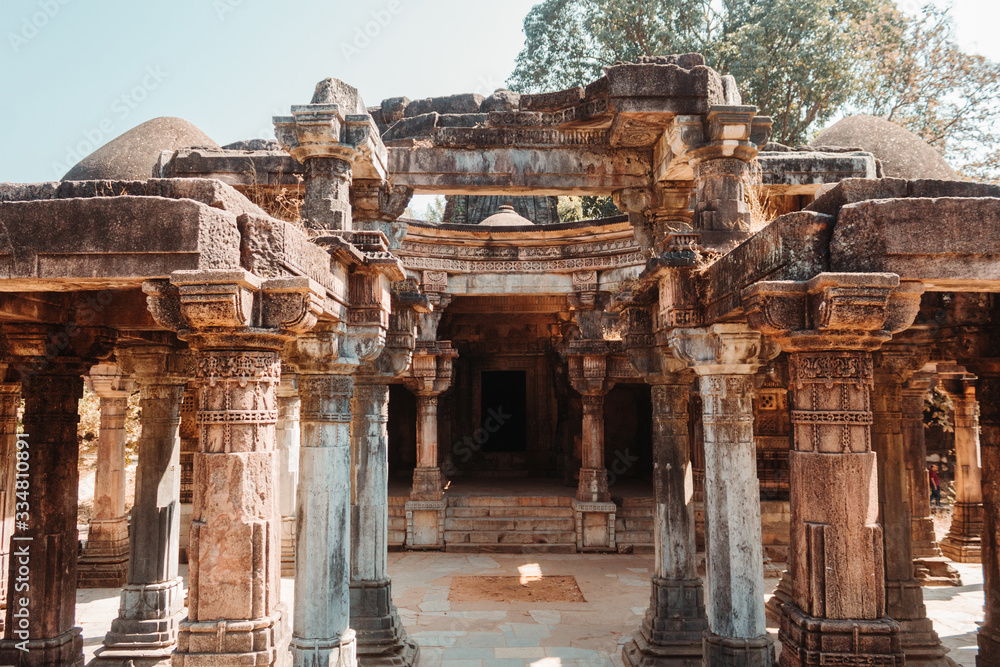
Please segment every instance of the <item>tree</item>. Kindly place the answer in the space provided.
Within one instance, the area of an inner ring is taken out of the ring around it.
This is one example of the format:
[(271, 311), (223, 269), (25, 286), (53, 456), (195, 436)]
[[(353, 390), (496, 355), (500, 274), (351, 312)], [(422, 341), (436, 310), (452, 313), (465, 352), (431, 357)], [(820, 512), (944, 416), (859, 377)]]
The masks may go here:
[(940, 150), (970, 177), (1000, 180), (1000, 67), (983, 57), (962, 52), (955, 42), (949, 11), (929, 4), (914, 16), (902, 14), (891, 0), (589, 0), (544, 0), (530, 10), (524, 24), (526, 40), (508, 84), (522, 93), (554, 90), (584, 84), (601, 76), (603, 67), (644, 56), (699, 51), (716, 70), (735, 76), (744, 99), (774, 119), (772, 140), (791, 145), (804, 143), (836, 114), (862, 112), (885, 117), (913, 131)]
[(1000, 182), (1000, 66), (984, 57), (963, 52), (956, 43), (953, 24), (948, 10), (928, 3), (913, 17), (891, 9), (885, 18), (863, 33), (872, 42), (864, 48), (878, 54), (859, 68), (860, 88), (853, 102), (857, 111), (883, 117), (912, 131), (944, 154), (954, 167), (972, 179)]

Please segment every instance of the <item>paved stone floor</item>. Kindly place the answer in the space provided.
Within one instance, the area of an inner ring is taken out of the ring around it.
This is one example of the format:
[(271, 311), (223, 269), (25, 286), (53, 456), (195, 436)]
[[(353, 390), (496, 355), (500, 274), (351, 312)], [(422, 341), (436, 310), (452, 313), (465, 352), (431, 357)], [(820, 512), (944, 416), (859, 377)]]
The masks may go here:
[[(407, 628), (422, 646), (422, 667), (545, 667), (621, 665), (620, 646), (638, 626), (648, 603), (651, 556), (629, 555), (472, 555), (409, 552), (389, 554), (394, 598)], [(982, 620), (982, 576), (980, 566), (956, 564), (965, 583), (962, 587), (924, 588), (927, 610), (953, 659), (964, 667), (975, 666), (977, 621)], [(449, 586), (454, 575), (574, 576), (587, 602), (568, 603), (449, 602)], [(77, 619), (84, 630), (86, 658), (89, 663), (118, 609), (118, 592), (110, 588), (78, 591)], [(294, 584), (290, 578), (282, 581), (282, 599), (290, 602)], [(772, 590), (778, 581), (768, 579), (765, 589)]]

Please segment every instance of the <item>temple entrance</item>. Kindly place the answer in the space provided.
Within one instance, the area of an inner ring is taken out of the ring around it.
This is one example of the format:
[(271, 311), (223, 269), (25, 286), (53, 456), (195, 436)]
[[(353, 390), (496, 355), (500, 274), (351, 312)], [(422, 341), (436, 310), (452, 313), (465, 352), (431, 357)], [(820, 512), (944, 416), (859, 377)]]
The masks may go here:
[(476, 433), (481, 436), (483, 451), (487, 453), (502, 453), (525, 452), (527, 445), (527, 404), (526, 375), (525, 371), (482, 371), (481, 377), (480, 426), (482, 430)]

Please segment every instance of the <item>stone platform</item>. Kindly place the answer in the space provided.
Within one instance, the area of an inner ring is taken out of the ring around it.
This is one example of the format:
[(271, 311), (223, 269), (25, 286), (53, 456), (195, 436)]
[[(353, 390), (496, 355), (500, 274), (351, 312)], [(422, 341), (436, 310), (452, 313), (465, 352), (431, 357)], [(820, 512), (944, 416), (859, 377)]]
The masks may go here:
[[(621, 647), (641, 623), (649, 598), (651, 556), (610, 554), (530, 555), (472, 555), (418, 552), (389, 554), (389, 566), (395, 602), (408, 632), (421, 646), (420, 667), (532, 667), (621, 666)], [(977, 621), (982, 621), (982, 569), (975, 565), (955, 564), (965, 583), (964, 587), (924, 588), (927, 611), (951, 656), (961, 667), (975, 667)], [(448, 600), (453, 577), (465, 575), (534, 575), (573, 575), (586, 601), (538, 603), (516, 602), (452, 602)], [(113, 589), (78, 590), (77, 620), (83, 628), (86, 661), (91, 661), (118, 609), (118, 591)], [(282, 579), (282, 600), (291, 600), (294, 588), (293, 579)], [(772, 591), (778, 581), (766, 579), (765, 590)], [(768, 629), (776, 635), (776, 626)]]

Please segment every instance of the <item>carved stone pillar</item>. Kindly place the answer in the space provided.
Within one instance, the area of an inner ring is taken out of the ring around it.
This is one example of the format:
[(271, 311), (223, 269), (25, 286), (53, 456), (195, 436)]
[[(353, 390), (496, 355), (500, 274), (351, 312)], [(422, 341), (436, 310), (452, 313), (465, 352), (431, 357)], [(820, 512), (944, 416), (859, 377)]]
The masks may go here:
[(758, 478), (756, 472), (756, 449), (753, 434), (753, 376), (760, 364), (776, 354), (777, 349), (765, 348), (760, 334), (738, 324), (716, 324), (703, 329), (675, 329), (669, 340), (674, 353), (697, 373), (702, 398), (705, 452), (705, 499), (708, 596), (708, 629), (705, 634), (704, 658), (707, 665), (770, 665), (774, 663), (773, 639), (766, 632), (764, 601), (763, 556)]
[(359, 664), (368, 667), (409, 667), (417, 662), (420, 648), (408, 635), (393, 603), (387, 565), (388, 539), (388, 424), (389, 379), (398, 376), (410, 366), (415, 344), (415, 320), (413, 310), (397, 300), (393, 305), (385, 348), (375, 362), (362, 365), (356, 379), (351, 409), (352, 495), (351, 540), (350, 624), (357, 634)]
[[(12, 537), (15, 527), (15, 514), (16, 492), (18, 411), (21, 403), (21, 386), (19, 382), (1, 382), (0, 387), (0, 617), (0, 632), (4, 630), (6, 618), (8, 579), (12, 546)], [(7, 364), (0, 362), (0, 373), (6, 378)]]
[(345, 160), (331, 157), (313, 157), (305, 160), (305, 194), (301, 211), (303, 223), (309, 228), (316, 230), (352, 230), (351, 211), (349, 192), (351, 181), (351, 163)]
[(194, 482), (194, 456), (198, 449), (198, 430), (196, 422), (196, 413), (197, 393), (192, 381), (186, 387), (181, 408), (180, 442), (180, 513), (179, 562), (187, 564), (188, 560), (188, 551), (190, 531), (192, 520), (192, 510)]
[[(582, 396), (581, 466), (574, 505), (576, 516), (577, 548), (581, 551), (607, 551), (616, 549), (615, 530), (616, 505), (611, 500), (604, 458), (604, 398), (615, 382), (607, 374), (607, 343), (593, 338), (597, 332), (589, 332), (581, 319), (584, 314), (576, 313), (586, 339), (571, 341), (567, 355), (570, 383)], [(586, 315), (600, 316), (600, 311), (585, 311)]]
[(75, 626), (77, 560), (78, 466), (78, 403), (83, 391), (83, 376), (98, 358), (110, 355), (113, 338), (109, 330), (76, 328), (71, 337), (64, 328), (39, 325), (5, 325), (4, 330), (21, 379), (25, 410), (23, 418), (24, 434), (18, 438), (16, 460), (25, 464), (17, 472), (15, 489), (24, 494), (15, 508), (15, 525), (9, 569), (5, 633), (0, 645), (0, 663), (22, 667), (81, 667), (83, 663), (81, 628)]
[(979, 652), (976, 663), (980, 667), (1000, 664), (1000, 360), (997, 356), (997, 329), (992, 332), (993, 349), (978, 359), (974, 368), (978, 376), (978, 393), (981, 409), (980, 420), (983, 475), (983, 509), (984, 523), (981, 554), (984, 574), (985, 620), (978, 633)]
[(853, 665), (902, 665), (904, 660), (897, 622), (886, 616), (885, 563), (882, 528), (878, 522), (878, 474), (871, 433), (873, 369), (871, 351), (911, 324), (919, 308), (921, 285), (901, 285), (894, 274), (826, 274), (804, 282), (762, 282), (750, 287), (743, 295), (750, 325), (774, 337), (788, 353), (794, 442), (790, 458), (791, 522), (789, 564), (790, 596), (780, 606), (781, 665), (793, 666), (830, 664)]
[(124, 369), (135, 378), (140, 390), (142, 432), (138, 445), (138, 463), (136, 471), (136, 496), (133, 510), (128, 579), (122, 589), (119, 613), (97, 654), (95, 665), (122, 665), (131, 660), (139, 664), (144, 660), (168, 660), (176, 645), (179, 625), (183, 616), (184, 598), (183, 580), (178, 576), (178, 546), (180, 530), (180, 410), (187, 383), (194, 371), (192, 353), (163, 346), (142, 346), (119, 350), (118, 359)]
[(946, 557), (956, 562), (981, 563), (981, 534), (983, 529), (982, 490), (982, 470), (980, 456), (979, 406), (976, 398), (975, 378), (965, 378), (955, 381), (942, 383), (951, 398), (954, 406), (955, 464), (955, 497), (951, 526), (948, 534), (941, 542), (941, 550)]
[[(703, 584), (697, 573), (693, 507), (692, 502), (693, 484), (690, 460), (688, 406), (690, 399), (690, 383), (652, 383), (654, 474), (654, 527), (655, 571), (652, 579), (650, 604), (640, 629), (623, 649), (623, 660), (633, 667), (692, 667), (702, 664), (702, 636), (708, 626), (704, 602)], [(657, 378), (677, 382), (680, 378)]]
[(410, 497), (406, 504), (407, 548), (438, 548), (444, 545), (444, 523), (446, 504), (443, 487), (443, 478), (438, 460), (437, 397), (451, 386), (453, 371), (452, 361), (457, 354), (449, 341), (427, 341), (421, 340), (416, 343), (412, 364), (411, 376), (406, 379), (406, 386), (417, 395), (417, 460)]
[(198, 667), (225, 664), (288, 665), (288, 615), (280, 601), (280, 522), (275, 481), (277, 402), (276, 391), (280, 376), (280, 352), (290, 335), (311, 329), (322, 307), (320, 286), (305, 278), (277, 278), (264, 281), (243, 270), (176, 271), (169, 281), (148, 281), (144, 286), (152, 314), (162, 325), (178, 331), (196, 353), (197, 418), (199, 449), (194, 458), (194, 499), (189, 551), (188, 617), (180, 625), (177, 649), (172, 658), (175, 667)]
[(86, 382), (100, 399), (100, 425), (94, 499), (94, 512), (89, 524), (88, 537), (79, 559), (77, 587), (82, 588), (117, 588), (125, 583), (128, 568), (129, 546), (129, 528), (125, 513), (125, 424), (128, 408), (128, 398), (134, 390), (134, 382), (123, 376), (116, 364), (100, 364), (91, 369)]
[(276, 431), (278, 452), (278, 502), (281, 519), (281, 576), (295, 576), (295, 515), (299, 457), (300, 435), (299, 417), (300, 411), (300, 400), (298, 390), (298, 376), (283, 364), (281, 379), (278, 389), (278, 418)]
[(933, 379), (930, 374), (916, 373), (902, 386), (902, 426), (911, 514), (911, 542), (914, 559), (941, 557), (941, 552), (935, 535), (930, 503), (926, 458), (925, 429), (923, 419), (925, 397)]
[(872, 394), (872, 450), (876, 454), (879, 498), (879, 517), (883, 528), (886, 588), (886, 614), (899, 623), (901, 644), (907, 664), (946, 667), (955, 664), (944, 655), (949, 651), (943, 647), (926, 614), (920, 582), (915, 578), (911, 542), (910, 504), (903, 427), (903, 384), (914, 370), (924, 365), (930, 352), (929, 346), (923, 350), (916, 346), (891, 343), (874, 353), (874, 390)]

